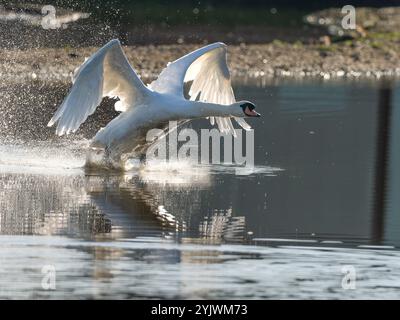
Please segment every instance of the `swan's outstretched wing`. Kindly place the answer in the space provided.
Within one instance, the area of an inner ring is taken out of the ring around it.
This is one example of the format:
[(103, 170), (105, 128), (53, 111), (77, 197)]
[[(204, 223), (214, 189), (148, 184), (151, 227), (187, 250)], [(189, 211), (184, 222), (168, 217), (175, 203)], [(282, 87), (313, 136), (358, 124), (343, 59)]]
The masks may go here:
[(104, 96), (117, 97), (121, 100), (115, 104), (116, 111), (124, 111), (136, 104), (147, 94), (148, 90), (131, 67), (126, 57), (118, 40), (112, 40), (89, 58), (76, 72), (73, 81), (74, 83), (69, 93), (47, 126), (51, 126), (58, 121), (56, 132), (59, 135), (67, 134), (71, 132), (75, 132), (79, 127), (95, 110)]
[[(229, 70), (227, 64), (227, 49), (225, 44), (221, 43), (214, 43), (194, 51), (169, 64), (161, 73), (159, 77), (150, 86), (152, 90), (162, 93), (167, 93), (184, 96), (184, 82), (193, 81), (189, 91), (190, 99), (193, 100), (199, 99), (199, 101), (228, 105), (235, 102), (235, 98), (231, 84), (231, 79)], [(235, 135), (234, 129), (230, 117), (210, 117), (211, 124), (217, 123), (219, 130), (224, 133), (231, 133)], [(251, 128), (242, 118), (234, 118), (246, 131)]]

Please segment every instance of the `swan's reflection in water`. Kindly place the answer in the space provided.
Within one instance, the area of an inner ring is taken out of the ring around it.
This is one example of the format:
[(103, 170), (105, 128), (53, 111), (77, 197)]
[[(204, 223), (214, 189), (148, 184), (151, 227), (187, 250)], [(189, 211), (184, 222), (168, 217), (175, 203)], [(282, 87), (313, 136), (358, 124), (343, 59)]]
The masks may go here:
[(81, 170), (64, 170), (64, 174), (41, 172), (10, 172), (4, 169), (0, 175), (0, 233), (4, 235), (67, 235), (86, 238), (108, 238), (112, 239), (146, 237), (160, 237), (164, 239), (202, 239), (210, 242), (229, 241), (241, 241), (245, 239), (245, 218), (241, 216), (234, 216), (230, 206), (204, 209), (205, 202), (213, 191), (213, 178), (207, 167), (199, 167), (195, 169), (189, 164), (180, 163), (178, 169), (176, 164), (161, 164), (157, 166), (147, 167), (139, 171), (123, 174), (90, 172)]
[(214, 210), (212, 215), (209, 217), (205, 217), (203, 223), (202, 221), (199, 228), (201, 236), (205, 238), (210, 238), (216, 240), (220, 239), (224, 239), (232, 241), (244, 240), (245, 232), (245, 216), (233, 217), (232, 214), (232, 207), (227, 210)]
[[(1, 120), (0, 135), (23, 140), (22, 147), (5, 145), (9, 140), (0, 142), (0, 298), (37, 298), (42, 297), (71, 298), (224, 298), (393, 298), (398, 297), (400, 275), (398, 265), (400, 240), (398, 212), (399, 204), (398, 136), (400, 91), (398, 84), (389, 91), (379, 84), (313, 82), (309, 83), (276, 83), (266, 86), (238, 83), (238, 97), (254, 96), (257, 104), (268, 109), (262, 121), (254, 123), (256, 136), (255, 163), (260, 166), (249, 176), (237, 176), (228, 167), (196, 168), (179, 164), (174, 167), (153, 166), (137, 174), (119, 175), (101, 172), (85, 172), (81, 169), (86, 142), (113, 114), (100, 113), (81, 128), (82, 136), (74, 136), (75, 141), (54, 138), (54, 133), (46, 128), (49, 110), (55, 108), (66, 92), (66, 87), (35, 86), (23, 88), (28, 98), (20, 100), (21, 86), (6, 86), (4, 97), (0, 97)], [(47, 292), (40, 289), (41, 267), (49, 264), (57, 267), (57, 291)], [(357, 270), (357, 290), (343, 290), (341, 265), (354, 265)], [(235, 244), (247, 240), (250, 232), (257, 247)], [(268, 171), (267, 164), (285, 168), (282, 172)], [(381, 247), (360, 249), (353, 246), (373, 244)], [(48, 236), (14, 236), (23, 234)], [(225, 243), (216, 246), (203, 243)]]
[[(194, 170), (181, 164), (180, 170), (174, 170), (169, 166), (152, 167), (131, 174), (120, 174), (88, 172), (81, 170), (66, 169), (63, 174), (33, 167), (27, 167), (21, 172), (10, 166), (0, 166), (0, 234), (2, 238), (2, 252), (0, 256), (0, 298), (44, 298), (87, 297), (96, 298), (109, 297), (111, 293), (113, 298), (158, 297), (179, 297), (179, 287), (193, 282), (192, 265), (219, 264), (233, 259), (231, 254), (208, 249), (194, 251), (189, 248), (196, 243), (218, 243), (244, 240), (245, 217), (234, 216), (231, 207), (203, 209), (213, 187), (213, 177), (208, 168), (198, 168)], [(57, 290), (49, 292), (38, 289), (42, 275), (41, 270), (44, 265), (54, 265), (57, 271)], [(180, 268), (183, 273), (175, 278), (168, 277), (169, 272)], [(173, 247), (177, 242), (190, 247)], [(41, 235), (41, 237), (24, 237), (20, 235)], [(175, 283), (179, 277), (179, 286)]]

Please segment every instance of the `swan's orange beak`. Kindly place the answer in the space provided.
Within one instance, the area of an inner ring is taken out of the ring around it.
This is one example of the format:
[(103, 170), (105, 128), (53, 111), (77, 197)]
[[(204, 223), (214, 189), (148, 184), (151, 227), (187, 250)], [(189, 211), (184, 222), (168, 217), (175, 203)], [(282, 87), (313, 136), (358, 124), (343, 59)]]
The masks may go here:
[(246, 107), (244, 111), (245, 114), (250, 117), (259, 117), (262, 116), (253, 109), (252, 111), (249, 107)]

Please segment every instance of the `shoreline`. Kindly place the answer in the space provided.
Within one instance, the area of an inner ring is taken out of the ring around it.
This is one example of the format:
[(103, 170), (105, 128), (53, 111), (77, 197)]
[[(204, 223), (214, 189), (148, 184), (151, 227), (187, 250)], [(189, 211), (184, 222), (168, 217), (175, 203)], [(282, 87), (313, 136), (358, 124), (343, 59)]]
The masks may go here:
[[(400, 78), (400, 45), (394, 42), (379, 48), (374, 48), (370, 44), (357, 41), (350, 43), (340, 43), (327, 46), (316, 44), (294, 44), (275, 41), (267, 44), (252, 44), (228, 45), (228, 61), (232, 76), (245, 76), (253, 78), (273, 78), (277, 77), (290, 78), (321, 78), (327, 80), (333, 78), (373, 78), (378, 79), (382, 77)], [(69, 81), (73, 71), (83, 63), (85, 59), (96, 51), (98, 47), (76, 48), (65, 47), (67, 48), (41, 48), (25, 50), (15, 49), (0, 49), (0, 75), (4, 81), (11, 80), (16, 81), (29, 79), (47, 81)], [(154, 79), (168, 63), (193, 50), (204, 45), (182, 44), (180, 45), (169, 45), (123, 46), (124, 51), (133, 67), (142, 78)]]
[[(64, 29), (48, 30), (31, 23), (18, 23), (0, 20), (0, 75), (4, 81), (18, 81), (32, 79), (46, 81), (58, 80), (69, 81), (72, 73), (92, 54), (112, 39), (119, 38), (125, 45), (124, 50), (132, 66), (142, 78), (154, 79), (168, 63), (208, 43), (219, 41), (228, 43), (228, 63), (233, 77), (268, 78), (289, 78), (356, 79), (360, 78), (377, 79), (383, 77), (400, 78), (400, 7), (387, 7), (379, 8), (357, 7), (357, 29), (346, 30), (341, 27), (342, 15), (340, 8), (332, 8), (314, 12), (304, 15), (298, 13), (280, 12), (281, 18), (269, 21), (270, 25), (261, 24), (262, 19), (256, 24), (233, 25), (228, 24), (180, 25), (169, 26), (146, 24), (123, 25), (115, 29), (106, 24), (89, 18), (72, 24)], [(40, 12), (32, 11), (26, 12), (31, 18), (40, 19)], [(290, 23), (296, 16), (297, 26)], [(285, 17), (288, 21), (283, 25), (281, 20)], [(282, 23), (274, 26), (273, 21)], [(268, 19), (273, 19), (269, 12)], [(298, 21), (302, 16), (303, 22)]]

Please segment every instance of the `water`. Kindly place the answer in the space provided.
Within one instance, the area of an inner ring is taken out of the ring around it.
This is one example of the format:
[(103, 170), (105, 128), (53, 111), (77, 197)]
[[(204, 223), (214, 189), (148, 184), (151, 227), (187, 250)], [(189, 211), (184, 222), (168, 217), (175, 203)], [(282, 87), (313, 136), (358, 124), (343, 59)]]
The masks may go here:
[[(238, 79), (235, 84), (236, 98), (253, 100), (264, 117), (250, 121), (255, 130), (255, 169), (236, 175), (235, 167), (220, 165), (202, 166), (189, 163), (154, 164), (143, 169), (124, 173), (85, 171), (82, 167), (89, 138), (116, 114), (107, 110), (109, 102), (105, 103), (76, 136), (58, 139), (45, 125), (67, 89), (66, 84), (30, 83), (9, 85), (0, 99), (1, 122), (0, 167), (0, 298), (349, 298), (398, 298), (399, 280), (398, 259), (400, 255), (399, 193), (400, 173), (395, 164), (399, 163), (400, 149), (396, 139), (400, 133), (400, 86), (397, 82), (381, 81), (377, 82), (261, 81)], [(44, 290), (42, 267), (51, 266), (56, 269), (56, 290)], [(356, 273), (356, 290), (344, 290), (342, 284), (346, 266), (351, 266)], [(206, 120), (193, 123), (193, 128), (208, 127)]]

